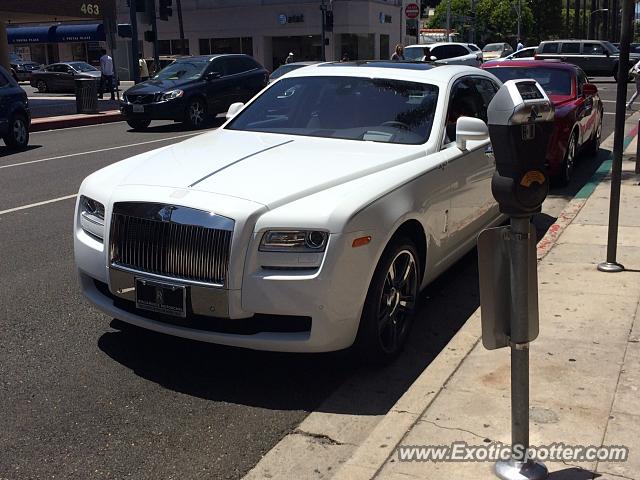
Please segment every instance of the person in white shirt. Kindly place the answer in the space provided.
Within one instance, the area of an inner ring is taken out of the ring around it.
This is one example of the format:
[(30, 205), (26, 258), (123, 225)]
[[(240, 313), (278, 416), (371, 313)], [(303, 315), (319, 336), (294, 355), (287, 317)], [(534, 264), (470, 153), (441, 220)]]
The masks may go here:
[(523, 43), (522, 43), (519, 38), (518, 40), (517, 47), (516, 46), (516, 51), (519, 51), (523, 49), (524, 47)]
[(631, 106), (640, 93), (640, 60), (631, 68), (630, 72), (635, 78), (636, 91), (635, 91), (630, 99), (626, 105), (627, 110), (631, 110)]
[(147, 63), (145, 59), (144, 58), (142, 53), (140, 53), (139, 56), (139, 66), (140, 80), (143, 81), (149, 80), (149, 72)]
[(102, 55), (100, 58), (100, 69), (102, 73), (101, 77), (100, 86), (99, 98), (102, 100), (105, 89), (105, 83), (108, 87), (111, 95), (111, 100), (115, 100), (114, 89), (114, 74), (113, 59), (107, 53), (105, 49), (101, 51)]

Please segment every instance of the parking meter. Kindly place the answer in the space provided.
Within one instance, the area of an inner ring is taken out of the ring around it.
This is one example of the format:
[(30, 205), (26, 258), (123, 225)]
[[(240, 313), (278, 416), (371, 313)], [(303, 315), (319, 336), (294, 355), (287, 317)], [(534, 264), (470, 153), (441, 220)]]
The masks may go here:
[(495, 95), (488, 107), (488, 126), (496, 163), (496, 171), (492, 180), (492, 191), (502, 213), (514, 216), (527, 216), (540, 212), (542, 204), (548, 193), (549, 183), (545, 165), (547, 148), (553, 128), (554, 114), (554, 106), (540, 85), (534, 79), (508, 80)]

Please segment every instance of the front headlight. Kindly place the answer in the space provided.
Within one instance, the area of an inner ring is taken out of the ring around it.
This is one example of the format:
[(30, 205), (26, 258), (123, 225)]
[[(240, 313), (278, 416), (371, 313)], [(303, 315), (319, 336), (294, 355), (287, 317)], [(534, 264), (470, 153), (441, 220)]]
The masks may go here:
[(328, 232), (316, 230), (275, 230), (267, 231), (263, 236), (260, 245), (259, 250), (265, 252), (312, 252), (316, 253), (325, 251), (328, 238)]
[(79, 206), (80, 224), (83, 230), (86, 233), (101, 240), (104, 240), (104, 223), (105, 209), (103, 204), (85, 196), (81, 196)]
[(176, 89), (178, 90), (174, 90), (166, 92), (161, 95), (160, 101), (162, 102), (171, 100), (176, 99), (182, 97), (184, 93), (183, 90), (182, 90)]

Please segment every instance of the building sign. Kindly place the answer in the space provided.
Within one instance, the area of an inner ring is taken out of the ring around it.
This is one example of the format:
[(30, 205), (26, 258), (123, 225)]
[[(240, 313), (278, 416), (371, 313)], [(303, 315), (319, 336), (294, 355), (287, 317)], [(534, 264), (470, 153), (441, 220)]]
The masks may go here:
[(296, 14), (292, 15), (280, 14), (278, 16), (278, 23), (281, 25), (296, 23), (303, 23), (304, 21), (304, 14)]
[(380, 12), (379, 15), (379, 22), (382, 24), (391, 24), (392, 22), (392, 15), (385, 14), (384, 12)]

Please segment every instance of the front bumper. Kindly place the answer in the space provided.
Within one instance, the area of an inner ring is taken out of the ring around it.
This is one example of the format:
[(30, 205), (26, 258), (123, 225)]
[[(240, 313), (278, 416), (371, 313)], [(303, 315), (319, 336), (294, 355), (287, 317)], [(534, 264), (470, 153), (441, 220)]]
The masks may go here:
[[(128, 119), (151, 120), (174, 120), (181, 121), (185, 119), (186, 105), (183, 97), (169, 101), (156, 103), (141, 104), (141, 105), (124, 102), (120, 102), (120, 111)], [(142, 108), (144, 112), (135, 112), (133, 108)]]

